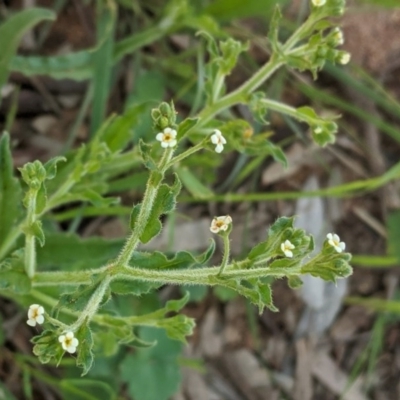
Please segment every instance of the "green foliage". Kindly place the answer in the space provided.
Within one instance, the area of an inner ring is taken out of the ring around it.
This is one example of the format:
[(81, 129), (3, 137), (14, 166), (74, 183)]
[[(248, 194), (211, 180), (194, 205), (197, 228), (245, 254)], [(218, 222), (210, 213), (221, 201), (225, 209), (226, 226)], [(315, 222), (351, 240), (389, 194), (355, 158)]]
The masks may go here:
[(0, 139), (0, 247), (6, 239), (9, 232), (20, 216), (21, 202), (22, 193), (19, 181), (13, 176), (13, 168), (10, 147), (10, 139), (8, 133), (3, 133)]
[[(279, 37), (280, 11), (276, 7), (270, 26), (269, 39), (272, 53), (269, 61), (237, 88), (227, 94), (226, 78), (236, 68), (241, 53), (248, 50), (248, 45), (228, 36), (218, 24), (221, 15), (258, 15), (270, 13), (274, 5), (271, 1), (251, 1), (246, 3), (218, 0), (205, 7), (183, 0), (172, 0), (154, 17), (159, 22), (117, 42), (114, 37), (117, 26), (117, 6), (113, 1), (97, 4), (97, 43), (93, 48), (63, 56), (14, 56), (23, 32), (40, 21), (54, 17), (50, 11), (31, 9), (18, 13), (0, 26), (0, 37), (11, 37), (0, 59), (0, 87), (12, 69), (28, 75), (43, 74), (56, 78), (91, 79), (88, 102), (92, 98), (91, 139), (86, 145), (45, 162), (33, 161), (20, 168), (20, 179), (14, 178), (8, 133), (4, 133), (0, 140), (0, 292), (25, 304), (30, 300), (44, 305), (44, 329), (37, 327), (33, 351), (40, 362), (58, 365), (71, 353), (83, 376), (89, 373), (98, 355), (115, 357), (122, 378), (131, 397), (140, 400), (167, 399), (175, 392), (180, 382), (178, 356), (187, 337), (193, 333), (195, 321), (182, 312), (190, 297), (188, 292), (180, 299), (137, 309), (133, 304), (157, 298), (152, 294), (164, 284), (178, 284), (200, 297), (205, 294), (208, 286), (215, 286), (220, 297), (244, 296), (262, 312), (265, 307), (277, 312), (273, 303), (272, 284), (275, 279), (285, 278), (292, 289), (301, 286), (301, 275), (308, 273), (332, 282), (351, 274), (349, 253), (340, 253), (326, 241), (318, 254), (310, 259), (314, 246), (314, 239), (304, 231), (293, 226), (293, 217), (280, 217), (270, 228), (266, 239), (255, 246), (239, 260), (231, 259), (229, 234), (235, 228), (231, 221), (221, 230), (211, 229), (222, 237), (224, 246), (222, 262), (213, 267), (208, 265), (215, 252), (214, 240), (203, 253), (142, 251), (140, 244), (149, 242), (161, 232), (165, 217), (175, 209), (182, 187), (196, 199), (208, 199), (214, 196), (215, 171), (223, 161), (213, 135), (216, 129), (222, 131), (225, 153), (234, 150), (253, 158), (253, 167), (241, 170), (240, 179), (244, 179), (269, 156), (286, 166), (287, 162), (283, 149), (271, 140), (272, 133), (261, 130), (270, 112), (279, 112), (309, 125), (313, 141), (322, 146), (333, 143), (338, 128), (332, 118), (321, 118), (310, 106), (295, 108), (268, 98), (261, 88), (274, 72), (283, 65), (317, 74), (327, 61), (337, 62), (344, 54), (335, 48), (339, 43), (334, 23), (325, 18), (343, 12), (344, 0), (328, 0), (325, 8), (312, 7), (311, 15), (286, 42)], [(193, 77), (193, 69), (179, 56), (169, 60), (146, 58), (146, 62), (155, 64), (154, 72), (133, 71), (139, 82), (127, 97), (123, 114), (104, 120), (114, 68), (122, 57), (183, 27), (200, 30), (207, 43), (207, 63), (203, 59), (202, 49), (191, 48), (182, 56), (193, 59), (193, 49), (198, 52), (197, 94), (185, 86), (176, 98), (188, 97), (193, 107), (186, 118), (176, 113), (186, 109), (180, 105), (176, 109), (173, 101), (161, 102), (155, 109), (152, 102), (173, 88), (174, 77), (180, 74)], [(134, 188), (144, 190), (143, 199), (133, 206), (129, 223), (131, 232), (126, 239), (110, 240), (95, 237), (84, 239), (75, 234), (63, 232), (57, 221), (74, 218), (68, 229), (73, 233), (84, 216), (127, 215), (127, 206), (117, 207), (119, 199), (112, 197), (113, 193)], [(116, 395), (112, 387), (101, 381), (89, 379), (63, 379), (56, 384), (65, 398), (88, 399), (115, 399)], [(229, 110), (240, 104), (248, 108), (261, 125), (255, 127), (244, 119), (234, 119)], [(156, 135), (168, 128), (176, 130), (178, 143), (155, 140)], [(79, 341), (65, 352), (58, 338), (69, 332)], [(393, 179), (399, 172), (394, 168), (383, 180)], [(173, 69), (170, 80), (159, 68)], [(20, 213), (21, 203), (27, 208), (25, 214)], [(34, 319), (39, 326), (42, 320), (37, 314)], [(285, 243), (292, 246), (290, 251), (285, 250)]]
[(0, 89), (5, 84), (10, 70), (10, 62), (16, 51), (20, 41), (26, 32), (40, 22), (46, 20), (55, 20), (55, 14), (51, 11), (46, 9), (33, 7), (22, 11), (12, 16), (0, 26), (0, 37), (8, 39), (2, 42), (2, 48), (0, 56)]
[(178, 362), (178, 357), (181, 351), (181, 346), (178, 342), (168, 339), (162, 331), (149, 328), (141, 328), (141, 334), (148, 340), (157, 340), (157, 345), (149, 349), (142, 349), (138, 350), (133, 354), (128, 354), (121, 363), (121, 371), (122, 379), (127, 383), (130, 396), (138, 400), (167, 400), (178, 388), (181, 381), (180, 368)]

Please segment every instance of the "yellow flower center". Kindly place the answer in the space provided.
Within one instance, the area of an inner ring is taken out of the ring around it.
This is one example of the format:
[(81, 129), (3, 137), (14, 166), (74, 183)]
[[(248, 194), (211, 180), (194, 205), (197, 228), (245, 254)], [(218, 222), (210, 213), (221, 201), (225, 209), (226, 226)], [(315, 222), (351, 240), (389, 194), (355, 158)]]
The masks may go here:
[(164, 140), (166, 141), (170, 141), (172, 138), (170, 134), (166, 133), (165, 135), (164, 133)]

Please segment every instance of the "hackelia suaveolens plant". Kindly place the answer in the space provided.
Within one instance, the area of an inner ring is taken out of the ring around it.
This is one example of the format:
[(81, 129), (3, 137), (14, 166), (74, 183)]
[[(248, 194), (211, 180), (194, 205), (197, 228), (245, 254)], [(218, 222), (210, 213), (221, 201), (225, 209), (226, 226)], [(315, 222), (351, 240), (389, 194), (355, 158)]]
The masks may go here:
[(229, 227), (229, 226), (232, 222), (232, 218), (228, 215), (227, 216), (223, 216), (215, 217), (212, 221), (210, 228), (211, 233), (218, 233), (221, 231), (227, 231)]
[(328, 243), (339, 253), (343, 252), (344, 251), (346, 246), (345, 243), (340, 241), (340, 237), (336, 234), (328, 233), (330, 234), (327, 234)]
[(292, 251), (295, 247), (289, 240), (285, 240), (285, 242), (281, 243), (281, 249), (283, 253), (284, 253), (286, 257), (291, 258), (293, 257), (293, 253)]
[(163, 132), (158, 133), (156, 136), (156, 140), (160, 141), (163, 148), (174, 147), (176, 146), (177, 142), (176, 138), (177, 134), (176, 130), (173, 129), (168, 127), (163, 130)]
[(227, 143), (221, 132), (217, 129), (215, 129), (213, 134), (211, 137), (211, 142), (216, 145), (215, 150), (217, 153), (221, 153), (223, 150), (225, 144)]
[(79, 344), (79, 340), (78, 339), (74, 337), (74, 333), (71, 331), (67, 331), (64, 335), (60, 335), (58, 339), (63, 349), (64, 350), (71, 354), (76, 352), (76, 349)]
[(43, 315), (45, 311), (43, 307), (37, 304), (32, 304), (29, 308), (28, 313), (28, 317), (27, 324), (33, 327), (37, 324), (43, 324), (44, 320), (44, 315)]

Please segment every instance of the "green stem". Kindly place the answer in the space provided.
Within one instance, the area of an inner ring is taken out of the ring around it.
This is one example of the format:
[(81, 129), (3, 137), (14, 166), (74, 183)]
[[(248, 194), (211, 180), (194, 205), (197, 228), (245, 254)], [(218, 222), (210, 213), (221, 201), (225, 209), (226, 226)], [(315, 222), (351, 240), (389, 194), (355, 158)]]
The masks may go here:
[(105, 276), (103, 280), (91, 297), (89, 301), (86, 305), (83, 311), (79, 314), (79, 318), (69, 327), (73, 331), (77, 330), (82, 324), (91, 320), (96, 313), (108, 287), (114, 277), (110, 276)]
[(262, 99), (261, 102), (269, 109), (280, 113), (285, 114), (310, 125), (317, 124), (320, 120), (305, 115), (305, 114), (298, 112), (296, 108), (292, 107), (280, 102), (269, 99)]
[(28, 197), (27, 204), (27, 209), (26, 226), (29, 230), (26, 232), (25, 243), (24, 260), (25, 268), (27, 274), (30, 278), (34, 278), (36, 267), (36, 255), (35, 238), (34, 234), (30, 232), (30, 228), (32, 227), (36, 220), (36, 199), (38, 191), (30, 188), (27, 197)]
[(223, 258), (221, 264), (218, 274), (218, 276), (222, 275), (224, 271), (224, 270), (228, 264), (229, 260), (230, 252), (230, 243), (229, 234), (225, 234), (223, 235), (224, 249)]
[[(294, 275), (302, 273), (300, 267), (281, 268), (276, 270), (268, 267), (251, 268), (241, 268), (241, 265), (246, 264), (246, 260), (242, 261), (234, 264), (226, 264), (224, 268), (224, 274), (220, 277), (220, 268), (213, 267), (205, 268), (196, 268), (188, 270), (165, 270), (136, 268), (125, 265), (109, 264), (111, 265), (103, 268), (103, 272), (107, 269), (113, 268), (112, 280), (124, 280), (141, 281), (157, 283), (172, 284), (217, 285), (216, 278), (222, 279), (226, 278), (233, 279), (246, 279), (259, 278), (267, 276), (282, 277), (289, 275)], [(94, 271), (65, 272), (56, 273), (50, 272), (45, 272), (37, 273), (33, 282), (33, 287), (54, 286), (59, 286), (60, 282), (77, 285), (89, 283)]]
[(161, 183), (168, 164), (173, 154), (173, 149), (169, 148), (164, 151), (163, 156), (158, 166), (158, 170), (151, 172), (142, 201), (137, 221), (133, 229), (132, 233), (126, 241), (122, 250), (115, 264), (118, 265), (126, 265), (130, 260), (133, 253), (137, 247), (140, 241), (140, 239), (146, 227), (149, 218)]
[(169, 161), (165, 168), (166, 170), (170, 168), (175, 164), (179, 162), (198, 151), (204, 148), (205, 140), (203, 140), (196, 145), (192, 147), (191, 147), (184, 152), (176, 156)]

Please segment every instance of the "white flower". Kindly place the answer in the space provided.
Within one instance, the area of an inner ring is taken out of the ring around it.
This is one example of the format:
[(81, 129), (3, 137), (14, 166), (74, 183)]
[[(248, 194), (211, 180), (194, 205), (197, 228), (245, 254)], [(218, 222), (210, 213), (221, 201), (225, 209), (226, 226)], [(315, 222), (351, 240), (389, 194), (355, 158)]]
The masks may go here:
[(319, 7), (325, 5), (326, 1), (327, 0), (312, 0), (312, 4), (317, 7)]
[(340, 28), (336, 27), (333, 32), (333, 37), (335, 41), (336, 45), (343, 45), (344, 43), (344, 36), (342, 30)]
[(78, 339), (74, 337), (74, 333), (71, 331), (69, 331), (64, 334), (66, 335), (60, 335), (58, 339), (61, 344), (62, 348), (66, 351), (70, 353), (75, 353), (77, 347), (79, 343)]
[(232, 223), (232, 219), (228, 214), (227, 216), (223, 216), (215, 217), (212, 221), (210, 228), (211, 233), (219, 233), (220, 230), (225, 231), (230, 227), (228, 226)]
[(37, 304), (32, 304), (29, 308), (28, 313), (28, 317), (27, 324), (33, 327), (37, 324), (42, 324), (44, 321), (44, 317), (43, 315), (45, 311), (43, 307)]
[(349, 63), (351, 57), (350, 53), (344, 52), (340, 55), (339, 59), (339, 63), (343, 65), (345, 65)]
[(328, 243), (339, 253), (340, 253), (345, 250), (346, 245), (345, 244), (344, 242), (340, 242), (340, 237), (336, 234), (328, 233), (330, 234), (327, 234)]
[(292, 250), (296, 247), (288, 240), (284, 241), (286, 242), (281, 243), (281, 249), (283, 253), (284, 253), (286, 257), (291, 258), (293, 257), (293, 252), (290, 250)]
[(170, 128), (165, 128), (164, 130), (156, 135), (156, 140), (160, 141), (163, 148), (174, 147), (176, 146), (177, 142), (176, 138), (177, 134), (176, 130), (174, 130)]
[(222, 134), (219, 130), (215, 129), (214, 132), (214, 133), (211, 137), (211, 142), (216, 145), (215, 150), (217, 153), (221, 153), (223, 151), (224, 145), (225, 144), (227, 143), (225, 138), (224, 138)]

